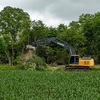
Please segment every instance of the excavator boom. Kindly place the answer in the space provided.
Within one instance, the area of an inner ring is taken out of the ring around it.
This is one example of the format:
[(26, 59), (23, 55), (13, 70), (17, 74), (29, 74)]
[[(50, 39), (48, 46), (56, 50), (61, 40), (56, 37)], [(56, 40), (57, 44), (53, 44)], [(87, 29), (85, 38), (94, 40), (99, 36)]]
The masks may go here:
[(51, 38), (47, 38), (43, 40), (37, 42), (36, 45), (39, 46), (45, 45), (51, 42), (59, 45), (67, 49), (67, 51), (68, 49), (71, 55), (76, 55), (75, 49), (70, 45), (68, 43), (58, 39), (59, 38), (53, 37), (49, 37)]

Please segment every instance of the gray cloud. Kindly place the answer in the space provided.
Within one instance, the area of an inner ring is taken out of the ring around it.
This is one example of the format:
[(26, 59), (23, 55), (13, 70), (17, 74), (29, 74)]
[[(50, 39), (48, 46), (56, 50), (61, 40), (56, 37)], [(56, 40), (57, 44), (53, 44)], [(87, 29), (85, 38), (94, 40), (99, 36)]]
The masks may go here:
[[(18, 7), (23, 9), (28, 12), (29, 10), (31, 13), (34, 12), (32, 13), (36, 12), (41, 13), (39, 14), (43, 16), (44, 14), (46, 18), (46, 13), (49, 12), (47, 13), (52, 14), (50, 15), (55, 17), (53, 18), (58, 18), (58, 19), (70, 21), (74, 20), (78, 20), (78, 17), (83, 13), (91, 13), (89, 14), (95, 13), (100, 11), (100, 0), (0, 0), (0, 6), (7, 6)], [(48, 18), (48, 15), (47, 16)]]
[(55, 4), (52, 8), (52, 11), (51, 12), (55, 15), (61, 18), (70, 20), (74, 20), (78, 18), (82, 13), (95, 13), (100, 11), (100, 1), (99, 0), (95, 1), (97, 0), (93, 1), (95, 0), (83, 0), (85, 1), (81, 0), (80, 1), (78, 0), (66, 0), (68, 1), (63, 0), (59, 0), (59, 2)]
[(40, 12), (41, 13), (45, 12), (46, 11), (50, 13), (59, 18), (61, 18), (65, 20), (65, 19), (70, 20), (74, 20), (78, 18), (82, 13), (95, 13), (100, 11), (99, 8), (100, 10), (100, 0), (28, 0), (26, 1), (24, 0), (23, 3), (22, 2), (20, 6), (27, 10), (31, 10)]

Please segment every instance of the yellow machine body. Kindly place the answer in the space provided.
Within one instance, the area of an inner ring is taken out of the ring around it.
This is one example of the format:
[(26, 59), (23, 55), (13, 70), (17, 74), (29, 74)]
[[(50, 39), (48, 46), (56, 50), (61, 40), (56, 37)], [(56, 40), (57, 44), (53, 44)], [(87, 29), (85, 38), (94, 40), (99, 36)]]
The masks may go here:
[(91, 59), (85, 59), (79, 58), (79, 64), (80, 68), (82, 66), (86, 67), (85, 66), (91, 67), (94, 66), (94, 61), (91, 57)]
[(90, 69), (93, 65), (94, 67), (94, 59), (90, 58), (91, 57), (86, 57), (80, 58), (79, 55), (71, 55), (70, 57), (70, 61), (68, 66), (65, 67), (71, 69), (72, 69), (76, 68), (74, 69)]

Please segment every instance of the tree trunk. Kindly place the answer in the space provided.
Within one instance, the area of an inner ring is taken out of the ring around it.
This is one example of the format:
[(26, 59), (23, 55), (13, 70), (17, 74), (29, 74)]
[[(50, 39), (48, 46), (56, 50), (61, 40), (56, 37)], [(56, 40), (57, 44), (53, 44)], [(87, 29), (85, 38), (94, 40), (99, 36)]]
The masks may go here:
[(13, 66), (14, 54), (14, 50), (13, 43), (13, 39), (12, 42), (12, 54), (11, 58), (12, 62), (11, 62)]
[(12, 65), (12, 61), (9, 51), (5, 51), (9, 64), (10, 65)]

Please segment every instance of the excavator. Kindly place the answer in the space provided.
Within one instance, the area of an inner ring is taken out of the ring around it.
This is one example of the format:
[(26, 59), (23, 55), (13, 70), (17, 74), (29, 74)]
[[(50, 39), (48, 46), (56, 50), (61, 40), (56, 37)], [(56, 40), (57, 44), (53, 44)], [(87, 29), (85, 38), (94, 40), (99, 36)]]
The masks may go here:
[(55, 37), (50, 37), (46, 38), (42, 40), (36, 42), (35, 44), (36, 48), (37, 46), (41, 46), (45, 45), (49, 43), (53, 43), (61, 46), (67, 49), (70, 53), (69, 61), (67, 65), (66, 64), (65, 69), (69, 69), (67, 70), (74, 69), (91, 69), (91, 68), (94, 64), (94, 59), (93, 59), (90, 57), (82, 57), (82, 58), (78, 55), (76, 53), (75, 49), (70, 45), (68, 43), (61, 40)]

